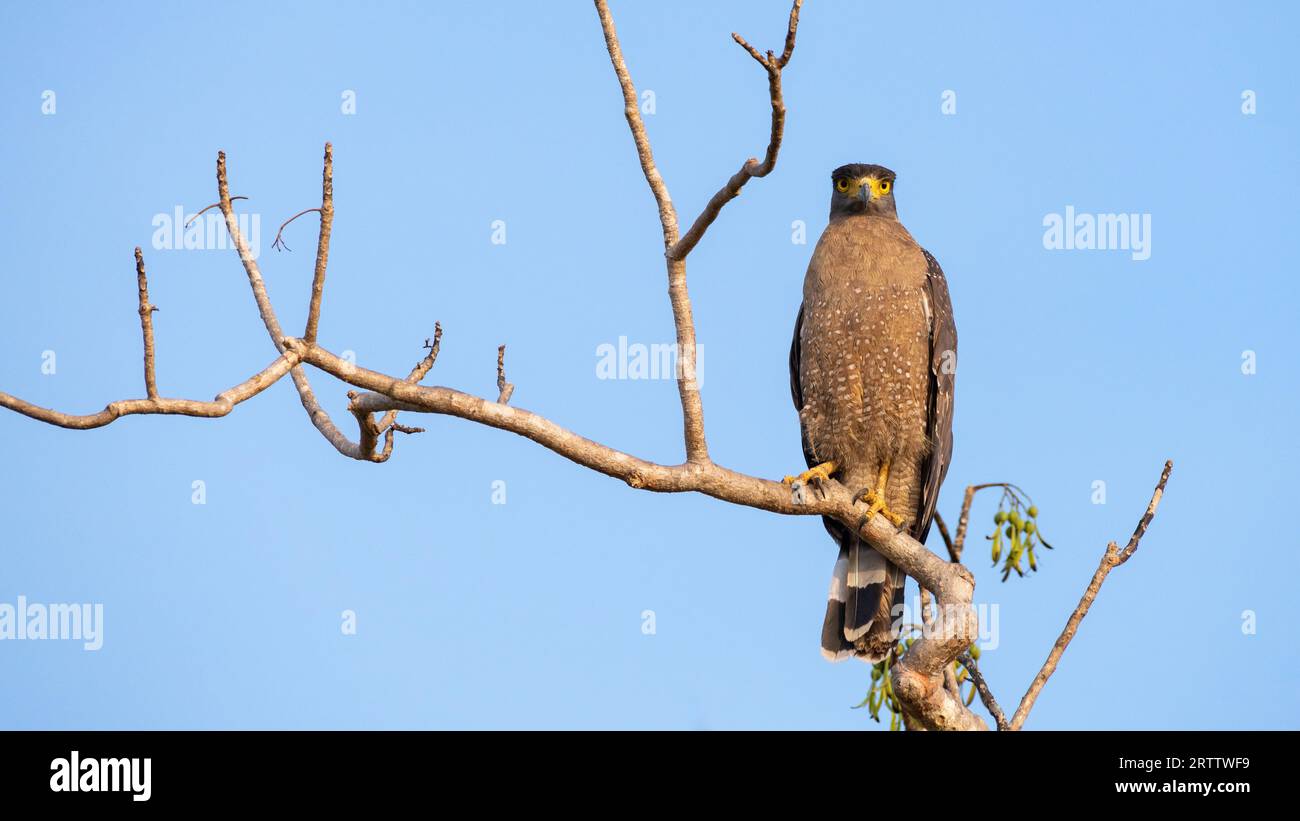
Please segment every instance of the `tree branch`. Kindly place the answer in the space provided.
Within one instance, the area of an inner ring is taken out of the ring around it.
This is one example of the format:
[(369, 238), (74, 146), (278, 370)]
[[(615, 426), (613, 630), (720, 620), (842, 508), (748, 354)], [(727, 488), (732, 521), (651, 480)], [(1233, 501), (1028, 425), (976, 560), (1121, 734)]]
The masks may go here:
[[(431, 341), (426, 338), (425, 347), (429, 352), (412, 370), (407, 376), (406, 381), (417, 384), (431, 369), (435, 363), (439, 352), (442, 335), (442, 329), (440, 323), (435, 321), (434, 335)], [(389, 410), (378, 424), (380, 430), (386, 430), (393, 427), (402, 428), (396, 424), (397, 410)], [(422, 429), (413, 428), (403, 431), (408, 433), (423, 432)]]
[(334, 211), (332, 177), (332, 145), (327, 141), (324, 151), (322, 182), (322, 204), (320, 210), (320, 223), (317, 254), (307, 321), (303, 338), (310, 343), (315, 343), (317, 336), (321, 304), (327, 264)]
[(977, 485), (971, 485), (966, 488), (959, 518), (956, 536), (951, 542), (947, 538), (946, 529), (941, 524), (941, 532), (948, 543), (948, 548), (954, 562), (960, 561), (969, 522), (970, 512), (974, 496), (978, 491), (994, 487), (1005, 487), (1007, 483), (986, 483)]
[(937, 527), (948, 552), (952, 562), (956, 563), (960, 561), (960, 555), (959, 551), (955, 549), (954, 543), (945, 522), (940, 513), (936, 510), (934, 514), (934, 523)]
[(1010, 729), (1017, 730), (1022, 727), (1043, 687), (1056, 669), (1062, 655), (1074, 637), (1082, 620), (1087, 614), (1101, 587), (1111, 570), (1125, 562), (1132, 556), (1155, 514), (1173, 466), (1172, 460), (1166, 462), (1150, 502), (1125, 549), (1121, 552), (1114, 541), (1109, 543), (1099, 565), (1081, 599), (1049, 654), (1047, 659), (1022, 699), (1010, 723)]
[(497, 402), (501, 404), (508, 404), (514, 389), (514, 385), (506, 380), (504, 365), (504, 357), (506, 346), (503, 344), (498, 347), (497, 366), (497, 385), (499, 393)]
[(1006, 731), (1011, 729), (1004, 712), (994, 697), (971, 654), (967, 652), (959, 656), (958, 660), (968, 671), (982, 702), (994, 718), (999, 731)]
[[(246, 273), (261, 317), (271, 339), (277, 350), (283, 352), (283, 333), (268, 295), (257, 263), (240, 231), (231, 203), (227, 178), (225, 152), (218, 153), (217, 172), (220, 206), (233, 242)], [(291, 377), (299, 394), (300, 401), (313, 425), (342, 455), (364, 461), (381, 461), (371, 449), (364, 448), (361, 443), (353, 443), (334, 424), (328, 414), (317, 401), (305, 372), (300, 366), (295, 365), (291, 371)], [(325, 219), (322, 213), (322, 239), (320, 245), (328, 249), (328, 233), (325, 229)], [(332, 195), (332, 182), (327, 170), (325, 189)], [(331, 163), (331, 153), (327, 144), (326, 161)], [(323, 260), (318, 250), (318, 265)], [(319, 284), (323, 287), (323, 274)], [(313, 292), (317, 283), (313, 282)]]
[(684, 438), (688, 462), (707, 463), (709, 458), (704, 429), (703, 410), (696, 377), (696, 336), (686, 278), (685, 259), (727, 202), (734, 198), (750, 177), (766, 175), (774, 167), (783, 129), (785, 113), (780, 84), (780, 73), (793, 52), (801, 0), (794, 0), (783, 53), (780, 58), (762, 57), (739, 36), (733, 35), (768, 71), (772, 110), (772, 134), (764, 164), (751, 160), (716, 194), (685, 236), (679, 240), (677, 214), (666, 184), (656, 167), (651, 146), (640, 112), (636, 90), (626, 64), (606, 0), (594, 0), (609, 56), (623, 94), (625, 116), (634, 140), (643, 173), (658, 205), (668, 270), (669, 292), (675, 322), (679, 368), (678, 384), (683, 413)]
[(769, 50), (765, 58), (738, 34), (732, 33), (733, 39), (750, 53), (758, 63), (766, 69), (769, 80), (769, 93), (772, 112), (770, 137), (764, 159), (761, 163), (755, 158), (748, 159), (742, 166), (712, 198), (684, 236), (670, 247), (667, 254), (670, 259), (684, 259), (695, 247), (726, 204), (737, 196), (751, 178), (767, 176), (775, 167), (781, 144), (786, 113), (781, 86), (781, 73), (790, 60), (794, 47), (802, 0), (795, 0), (791, 9), (784, 51), (778, 58)]
[(142, 327), (145, 381), (147, 397), (152, 400), (158, 399), (155, 370), (155, 352), (152, 313), (158, 309), (149, 302), (146, 271), (141, 248), (137, 246), (134, 251), (137, 275), (139, 306), (138, 310)]
[(241, 383), (219, 394), (210, 402), (186, 399), (162, 398), (132, 399), (110, 402), (101, 412), (84, 415), (69, 414), (35, 405), (0, 391), (0, 407), (4, 407), (39, 421), (69, 429), (82, 430), (102, 427), (126, 415), (179, 415), (209, 418), (224, 417), (237, 405), (264, 391), (297, 365), (299, 358), (295, 353), (284, 353), (263, 370)]

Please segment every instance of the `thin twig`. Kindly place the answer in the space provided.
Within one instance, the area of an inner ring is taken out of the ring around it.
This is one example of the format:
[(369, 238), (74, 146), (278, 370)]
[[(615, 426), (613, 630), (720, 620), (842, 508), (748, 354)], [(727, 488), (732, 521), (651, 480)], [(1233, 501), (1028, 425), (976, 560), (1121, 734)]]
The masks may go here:
[[(406, 381), (412, 384), (418, 384), (431, 369), (435, 363), (439, 352), (442, 335), (442, 330), (440, 322), (435, 321), (434, 335), (431, 340), (426, 338), (424, 346), (429, 352), (408, 374)], [(398, 410), (388, 410), (378, 424), (379, 429), (385, 431), (394, 427), (405, 433), (423, 432), (423, 429), (416, 428), (405, 430), (395, 422)]]
[[(185, 224), (185, 227), (189, 227), (199, 216), (211, 209), (219, 207), (222, 203), (218, 202), (209, 205), (205, 207), (192, 216)], [(246, 200), (249, 198), (245, 196), (233, 196), (229, 198), (230, 202), (241, 200)]]
[(292, 216), (282, 223), (277, 232), (275, 239), (272, 244), (272, 247), (277, 250), (293, 251), (282, 238), (282, 232), (287, 226), (300, 217), (313, 212), (319, 213), (321, 209), (317, 207), (305, 209)]
[(1011, 729), (1005, 714), (993, 695), (978, 667), (973, 657), (967, 652), (958, 657), (958, 661), (965, 667), (969, 674), (983, 703), (995, 720), (998, 730), (1005, 731)]
[(781, 145), (786, 114), (781, 85), (781, 74), (793, 53), (802, 0), (795, 0), (791, 9), (784, 51), (778, 58), (771, 50), (764, 56), (737, 33), (732, 34), (733, 39), (740, 45), (768, 72), (771, 110), (771, 125), (769, 141), (762, 163), (756, 158), (749, 158), (742, 166), (711, 199), (683, 237), (668, 249), (669, 259), (684, 259), (698, 243), (708, 228), (716, 219), (724, 206), (738, 195), (746, 183), (752, 178), (767, 176), (775, 167)]
[[(965, 491), (963, 502), (959, 518), (956, 536), (948, 545), (949, 552), (954, 562), (959, 562), (964, 545), (968, 526), (971, 507), (975, 494), (981, 490), (996, 487), (1007, 487), (1008, 483), (995, 482), (968, 486)], [(941, 524), (941, 530), (947, 542), (946, 529)]]
[(944, 520), (939, 512), (935, 510), (934, 517), (934, 522), (948, 551), (951, 560), (955, 563), (960, 561), (960, 556), (959, 552), (955, 550), (954, 543)]
[(149, 302), (146, 271), (141, 248), (137, 246), (134, 251), (136, 266), (138, 287), (139, 313), (143, 337), (144, 371), (146, 390), (149, 399), (157, 399), (159, 395), (157, 390), (155, 370), (155, 351), (152, 313), (158, 309)]
[(1056, 669), (1062, 655), (1074, 637), (1082, 620), (1087, 614), (1109, 572), (1132, 556), (1155, 514), (1173, 466), (1172, 461), (1167, 461), (1164, 467), (1149, 504), (1138, 524), (1126, 548), (1121, 552), (1113, 541), (1108, 544), (1097, 569), (1077, 606), (1067, 621), (1066, 625), (1020, 703), (1011, 721), (1011, 729), (1016, 730), (1021, 728), (1043, 687)]
[(503, 344), (499, 346), (497, 361), (497, 385), (499, 393), (497, 401), (501, 404), (508, 404), (514, 389), (514, 385), (506, 381), (504, 365), (504, 355), (506, 346)]

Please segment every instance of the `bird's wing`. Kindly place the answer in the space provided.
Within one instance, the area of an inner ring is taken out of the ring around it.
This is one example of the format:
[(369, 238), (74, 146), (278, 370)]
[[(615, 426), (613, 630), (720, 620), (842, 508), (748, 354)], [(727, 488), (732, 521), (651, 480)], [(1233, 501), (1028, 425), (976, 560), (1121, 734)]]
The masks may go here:
[(926, 296), (930, 315), (930, 386), (928, 404), (927, 437), (931, 447), (922, 468), (923, 485), (914, 532), (918, 541), (924, 543), (932, 521), (940, 489), (950, 463), (953, 443), (952, 434), (957, 338), (949, 292), (943, 271), (934, 256), (922, 249), (928, 264)]
[[(800, 378), (801, 334), (804, 315), (803, 304), (801, 303), (795, 322), (789, 358), (790, 384), (792, 397), (796, 411), (802, 411), (803, 405), (803, 398)], [(807, 433), (801, 417), (800, 422), (802, 446), (807, 465), (811, 467), (815, 465), (815, 457), (809, 444)]]
[[(800, 376), (801, 346), (801, 334), (804, 315), (802, 302), (796, 318), (789, 357), (790, 383), (793, 402), (797, 412), (803, 409), (803, 397)], [(823, 517), (824, 527), (837, 543), (846, 544), (850, 532), (836, 520), (829, 517)], [(809, 441), (806, 428), (801, 417), (800, 421), (802, 450), (808, 467), (813, 467), (818, 463)]]

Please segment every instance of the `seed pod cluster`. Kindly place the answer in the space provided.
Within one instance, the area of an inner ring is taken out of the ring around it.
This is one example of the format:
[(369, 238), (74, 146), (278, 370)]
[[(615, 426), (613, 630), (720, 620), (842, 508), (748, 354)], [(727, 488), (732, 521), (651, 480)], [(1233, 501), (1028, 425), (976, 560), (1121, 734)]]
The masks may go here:
[(1019, 576), (1024, 577), (1026, 563), (1030, 571), (1037, 571), (1037, 559), (1034, 551), (1040, 544), (1049, 549), (1054, 549), (1042, 536), (1037, 523), (1038, 508), (1032, 504), (1022, 510), (1021, 500), (1015, 494), (1006, 494), (994, 516), (994, 532), (986, 538), (992, 542), (991, 551), (993, 566), (997, 565), (1004, 555), (1002, 581), (1006, 581), (1013, 571)]

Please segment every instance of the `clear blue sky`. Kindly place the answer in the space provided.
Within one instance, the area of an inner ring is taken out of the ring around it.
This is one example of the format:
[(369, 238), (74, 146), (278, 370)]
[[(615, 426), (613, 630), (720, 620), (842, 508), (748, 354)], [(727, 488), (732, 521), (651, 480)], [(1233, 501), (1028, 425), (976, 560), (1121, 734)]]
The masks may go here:
[[(832, 167), (874, 161), (895, 169), (901, 219), (947, 270), (960, 334), (955, 456), (940, 508), (953, 521), (965, 484), (1012, 479), (1033, 493), (1055, 546), (1035, 577), (1001, 584), (986, 555), (994, 497), (977, 500), (969, 552), (979, 601), (1000, 607), (1000, 645), (982, 665), (1004, 705), (1016, 703), (1112, 539), (1127, 540), (1166, 458), (1177, 463), (1163, 506), (1136, 558), (1113, 574), (1029, 722), (1035, 728), (1299, 727), (1294, 476), (1298, 390), (1295, 232), (1299, 126), (1294, 4), (892, 4), (809, 1), (784, 86), (790, 115), (779, 169), (732, 203), (689, 261), (712, 455), (728, 467), (777, 478), (802, 464), (785, 358), (807, 258), (825, 220)], [(305, 217), (287, 231), (292, 254), (269, 249), (275, 225), (318, 201), (321, 144), (334, 141), (337, 216), (320, 341), (373, 369), (405, 373), (438, 319), (447, 331), (431, 383), (493, 393), (495, 345), (506, 342), (515, 403), (608, 444), (663, 462), (681, 459), (679, 404), (672, 382), (596, 379), (598, 345), (672, 341), (658, 226), (623, 118), (621, 100), (591, 4), (236, 4), (9, 4), (0, 27), (0, 231), (6, 254), (0, 303), (0, 390), (77, 413), (143, 393), (132, 247), (145, 246), (155, 317), (162, 393), (207, 400), (274, 358), (233, 250), (153, 250), (153, 216), (215, 201), (215, 152), (227, 151), (233, 188), (262, 219), (262, 268), (286, 328), (301, 328), (308, 296), (316, 221)], [(406, 419), (429, 428), (382, 466), (344, 460), (310, 427), (287, 379), (223, 420), (130, 417), (97, 432), (73, 433), (2, 412), (0, 602), (102, 602), (105, 646), (90, 653), (74, 642), (0, 641), (0, 726), (25, 728), (876, 727), (860, 710), (868, 668), (819, 658), (818, 637), (834, 548), (815, 518), (782, 518), (697, 497), (637, 493), (516, 437), (449, 418)], [(648, 133), (684, 220), (767, 139), (765, 76), (728, 34), (779, 49), (789, 5), (764, 2), (612, 4), (637, 87), (656, 92)], [(1151, 215), (1152, 255), (1043, 248), (1043, 217), (1065, 210)], [(314, 375), (320, 399), (351, 434), (342, 383)], [(810, 245), (791, 243), (792, 221), (807, 221)], [(342, 635), (341, 611), (356, 611), (358, 634)], [(506, 221), (507, 244), (491, 243), (493, 220)], [(191, 504), (193, 481), (206, 482), (207, 505)], [(943, 91), (956, 91), (956, 115), (941, 113)], [(55, 91), (56, 114), (42, 115), (42, 91)], [(1258, 373), (1242, 374), (1243, 351), (1255, 351)], [(1257, 114), (1241, 113), (1245, 89), (1256, 92)], [(495, 480), (506, 482), (507, 504), (491, 504)], [(356, 93), (356, 114), (339, 111), (345, 89)], [(56, 374), (41, 373), (43, 351), (56, 352)], [(1092, 504), (1094, 480), (1106, 481), (1106, 504)], [(642, 634), (645, 609), (656, 611), (656, 634)]]

